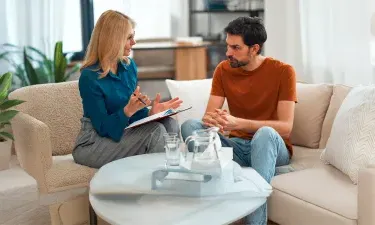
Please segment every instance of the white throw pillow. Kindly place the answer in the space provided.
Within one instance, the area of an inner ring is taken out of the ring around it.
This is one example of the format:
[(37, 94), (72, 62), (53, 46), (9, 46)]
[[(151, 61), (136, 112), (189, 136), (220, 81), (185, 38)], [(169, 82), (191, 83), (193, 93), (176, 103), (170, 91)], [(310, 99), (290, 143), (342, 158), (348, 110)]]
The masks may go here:
[(212, 79), (193, 80), (185, 81), (179, 81), (166, 79), (166, 84), (169, 90), (170, 94), (172, 98), (178, 97), (183, 100), (183, 105), (181, 108), (192, 106), (192, 109), (182, 112), (177, 115), (177, 119), (180, 125), (184, 122), (189, 119), (196, 119), (200, 120), (204, 115), (209, 98), (211, 89)]
[(367, 167), (372, 164), (375, 164), (375, 86), (362, 86), (353, 88), (344, 100), (334, 120), (330, 136), (328, 140), (327, 145), (321, 156), (322, 160), (342, 171), (343, 173), (348, 175), (355, 185), (358, 181), (358, 174), (359, 170)]

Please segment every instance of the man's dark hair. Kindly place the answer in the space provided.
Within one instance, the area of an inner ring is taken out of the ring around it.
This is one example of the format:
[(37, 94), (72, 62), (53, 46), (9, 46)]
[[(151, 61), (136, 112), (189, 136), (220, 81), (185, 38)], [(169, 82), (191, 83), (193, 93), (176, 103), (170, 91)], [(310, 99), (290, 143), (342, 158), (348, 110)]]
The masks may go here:
[(233, 35), (237, 35), (241, 36), (245, 44), (250, 47), (254, 45), (254, 44), (258, 44), (260, 47), (258, 54), (260, 54), (262, 49), (263, 45), (267, 39), (267, 35), (263, 22), (260, 18), (256, 17), (240, 17), (230, 22), (224, 30), (227, 33)]

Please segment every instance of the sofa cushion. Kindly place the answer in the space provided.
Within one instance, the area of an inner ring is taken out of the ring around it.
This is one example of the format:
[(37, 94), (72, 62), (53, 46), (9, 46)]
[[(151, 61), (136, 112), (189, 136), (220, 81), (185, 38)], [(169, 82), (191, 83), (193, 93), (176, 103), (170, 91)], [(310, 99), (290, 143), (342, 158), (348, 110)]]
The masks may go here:
[(323, 123), (320, 142), (319, 144), (319, 148), (325, 148), (326, 144), (331, 132), (333, 122), (340, 107), (343, 101), (352, 88), (352, 87), (347, 86), (343, 85), (335, 85), (333, 88), (333, 92), (327, 112)]
[(351, 180), (343, 173), (330, 165), (326, 165), (316, 168), (312, 168), (291, 173), (275, 176), (271, 182), (271, 184), (275, 190), (279, 191), (298, 199), (317, 206), (323, 209), (340, 215), (346, 218), (356, 220), (357, 218), (357, 186), (352, 184)]
[(189, 119), (201, 119), (203, 116), (209, 99), (211, 87), (212, 79), (206, 79), (202, 80), (180, 81), (170, 80), (166, 80), (166, 83), (172, 99), (173, 98), (178, 97), (183, 100), (183, 104), (185, 107), (192, 106), (192, 109), (181, 113), (177, 115), (177, 119), (180, 125), (184, 122)]
[[(166, 83), (172, 98), (178, 97), (183, 100), (183, 105), (186, 107), (192, 106), (192, 109), (185, 112), (179, 113), (176, 117), (180, 125), (184, 122), (189, 119), (201, 119), (204, 115), (210, 95), (212, 79), (203, 79), (199, 80), (180, 81), (172, 80), (166, 80)], [(228, 110), (227, 102), (225, 101), (223, 108)]]
[(331, 133), (325, 150), (322, 154), (322, 159), (334, 166), (349, 176), (354, 183), (358, 183), (358, 174), (359, 170), (365, 168), (370, 165), (375, 163), (375, 106), (375, 86), (362, 86), (358, 87), (354, 87), (347, 96), (340, 107), (334, 120)]
[(97, 169), (92, 168), (81, 165), (75, 163), (73, 158), (71, 154), (67, 155), (61, 156), (53, 156), (53, 163), (52, 167), (48, 171), (46, 177), (47, 183), (48, 189), (49, 187), (49, 192), (53, 192), (71, 189), (72, 188), (87, 187), (92, 177), (96, 173)]
[(297, 94), (298, 102), (295, 108), (295, 115), (293, 127), (291, 135), (291, 141), (293, 145), (296, 145), (311, 148), (318, 148), (321, 135), (321, 131), (324, 118), (326, 114), (332, 93), (332, 86), (327, 84), (307, 84), (297, 83)]

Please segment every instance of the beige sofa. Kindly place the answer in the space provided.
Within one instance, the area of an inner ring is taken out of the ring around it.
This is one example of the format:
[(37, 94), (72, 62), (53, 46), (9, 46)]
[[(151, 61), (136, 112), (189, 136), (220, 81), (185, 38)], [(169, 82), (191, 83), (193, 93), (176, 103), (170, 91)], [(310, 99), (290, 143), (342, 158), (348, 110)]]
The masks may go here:
[[(277, 173), (286, 173), (275, 177), (271, 183), (274, 190), (269, 200), (269, 219), (274, 222), (283, 225), (375, 225), (375, 166), (361, 171), (358, 185), (354, 185), (348, 177), (330, 165), (325, 165), (320, 159), (320, 155), (325, 147), (330, 134), (333, 121), (342, 102), (352, 88), (343, 85), (309, 84), (297, 83), (297, 90), (298, 101), (296, 105), (294, 125), (291, 137), (294, 148), (294, 154), (290, 165), (277, 168)], [(193, 110), (178, 117), (180, 123), (190, 118), (202, 118), (208, 99), (211, 81), (207, 79), (198, 81), (177, 81), (167, 80), (167, 85), (173, 97), (181, 97), (186, 104), (193, 105)]]
[[(359, 185), (353, 185), (349, 178), (331, 166), (323, 164), (319, 158), (329, 136), (333, 120), (342, 101), (350, 90), (347, 86), (322, 84), (312, 85), (299, 83), (297, 89), (299, 102), (296, 106), (294, 126), (292, 136), (292, 141), (294, 145), (294, 156), (289, 166), (278, 168), (279, 172), (286, 174), (276, 176), (272, 181), (274, 190), (272, 195), (269, 199), (269, 219), (281, 225), (340, 225), (345, 224), (375, 225), (375, 168), (362, 170), (360, 174)], [(87, 186), (95, 170), (74, 163), (71, 154), (76, 135), (79, 130), (82, 113), (81, 101), (78, 91), (77, 81), (63, 83), (38, 85), (19, 89), (11, 93), (10, 98), (16, 98), (28, 101), (16, 107), (21, 111), (12, 122), (12, 128), (16, 139), (15, 144), (17, 155), (21, 165), (37, 181), (41, 199), (50, 205), (50, 212), (53, 224), (80, 224), (87, 223), (88, 215)], [(181, 113), (177, 118), (180, 123), (189, 118), (199, 118), (203, 115), (209, 94), (211, 79), (192, 81), (175, 81), (167, 80), (167, 85), (172, 97), (179, 96), (188, 104), (194, 108), (187, 113)]]
[(298, 171), (274, 177), (272, 184), (274, 190), (269, 200), (269, 219), (282, 225), (355, 225), (375, 225), (375, 167), (365, 169), (360, 172), (358, 185), (354, 185), (350, 179), (340, 171), (330, 165), (324, 165), (320, 159), (321, 152), (325, 147), (330, 134), (333, 121), (342, 102), (352, 88), (341, 85), (330, 85), (322, 84), (318, 85), (298, 84), (298, 96), (299, 102), (296, 106), (295, 122), (292, 135), (295, 153), (290, 166)]

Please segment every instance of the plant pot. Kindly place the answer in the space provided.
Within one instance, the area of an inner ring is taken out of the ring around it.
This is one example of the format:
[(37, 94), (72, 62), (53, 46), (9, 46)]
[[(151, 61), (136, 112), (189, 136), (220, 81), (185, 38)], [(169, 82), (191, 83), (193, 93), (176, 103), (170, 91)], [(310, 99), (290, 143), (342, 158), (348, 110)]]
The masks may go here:
[(12, 140), (6, 140), (8, 141), (0, 142), (0, 171), (3, 170), (9, 169), (10, 160), (11, 156), (11, 152)]

